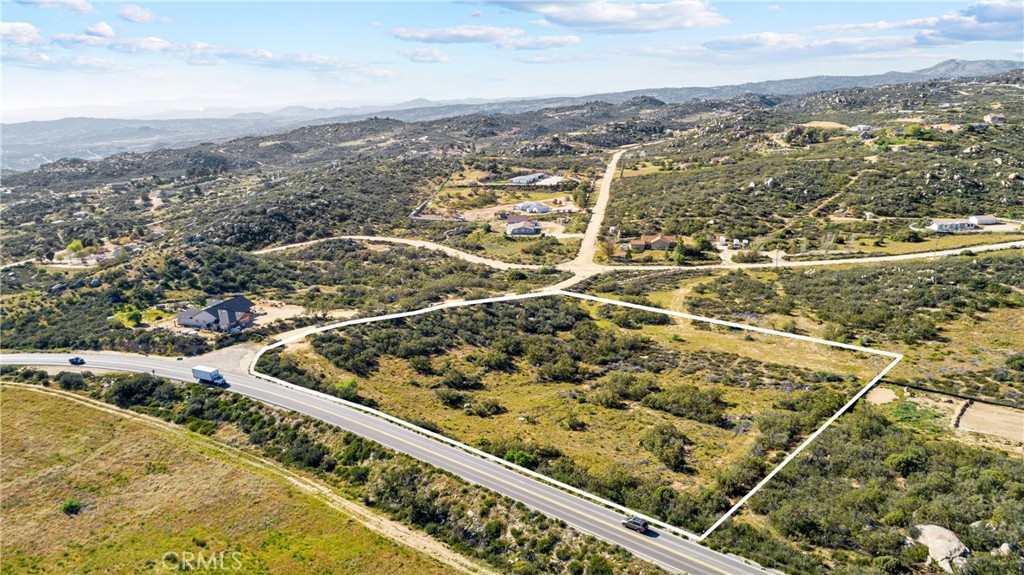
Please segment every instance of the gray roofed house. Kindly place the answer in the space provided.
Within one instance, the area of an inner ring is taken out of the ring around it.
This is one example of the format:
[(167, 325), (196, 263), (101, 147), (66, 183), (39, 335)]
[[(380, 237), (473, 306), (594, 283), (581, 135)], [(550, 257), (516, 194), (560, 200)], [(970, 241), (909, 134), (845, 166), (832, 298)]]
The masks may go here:
[(539, 202), (531, 201), (524, 201), (515, 205), (516, 209), (529, 214), (545, 214), (552, 211), (551, 207)]
[(220, 331), (228, 331), (233, 328), (250, 324), (254, 316), (253, 309), (256, 305), (244, 296), (238, 295), (226, 300), (211, 300), (210, 304), (202, 310), (191, 308), (178, 312), (177, 321), (180, 326), (214, 329)]
[(506, 226), (506, 233), (510, 235), (538, 235), (541, 231), (539, 224), (536, 222), (528, 220), (527, 221), (511, 223)]

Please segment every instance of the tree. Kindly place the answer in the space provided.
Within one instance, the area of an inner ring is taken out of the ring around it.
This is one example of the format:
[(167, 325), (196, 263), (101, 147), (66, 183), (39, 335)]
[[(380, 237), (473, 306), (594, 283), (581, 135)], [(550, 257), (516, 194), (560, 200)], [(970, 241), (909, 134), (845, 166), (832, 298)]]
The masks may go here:
[(641, 445), (661, 461), (670, 469), (674, 471), (681, 471), (685, 468), (686, 460), (685, 445), (689, 442), (685, 435), (670, 423), (663, 423), (652, 428), (641, 438)]
[(74, 257), (79, 257), (84, 248), (82, 240), (76, 239), (69, 243), (66, 248), (67, 252)]
[(823, 236), (821, 242), (821, 246), (826, 255), (827, 255), (834, 246), (836, 235), (834, 231), (827, 231)]
[(344, 400), (360, 404), (361, 398), (358, 394), (358, 384), (356, 378), (351, 378), (347, 380), (339, 382), (336, 386), (336, 395), (340, 398)]
[(69, 390), (77, 390), (84, 389), (86, 386), (85, 378), (81, 373), (73, 372), (62, 372), (57, 375), (57, 383), (62, 389)]
[(538, 463), (538, 458), (534, 455), (525, 451), (512, 449), (505, 453), (504, 458), (505, 460), (521, 467), (532, 469), (536, 467)]
[(128, 304), (114, 315), (122, 322), (125, 327), (134, 327), (142, 321), (143, 317), (142, 313), (133, 304)]

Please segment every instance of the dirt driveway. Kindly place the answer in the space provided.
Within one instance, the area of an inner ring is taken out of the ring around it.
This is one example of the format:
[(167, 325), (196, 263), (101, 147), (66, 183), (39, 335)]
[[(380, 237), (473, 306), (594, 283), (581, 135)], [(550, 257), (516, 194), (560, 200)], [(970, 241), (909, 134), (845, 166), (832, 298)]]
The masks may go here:
[(1016, 445), (1015, 451), (1024, 453), (1024, 411), (1006, 407), (980, 403), (973, 403), (965, 412), (960, 421), (959, 429), (963, 431), (970, 431), (1003, 438)]

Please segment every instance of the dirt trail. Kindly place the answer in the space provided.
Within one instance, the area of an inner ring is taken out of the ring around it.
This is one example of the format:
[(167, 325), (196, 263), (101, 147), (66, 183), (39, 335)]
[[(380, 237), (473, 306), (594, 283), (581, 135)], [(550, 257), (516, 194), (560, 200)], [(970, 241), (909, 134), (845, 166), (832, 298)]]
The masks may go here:
[(186, 439), (201, 448), (230, 457), (235, 463), (257, 469), (283, 479), (296, 488), (308, 494), (342, 514), (350, 517), (374, 532), (429, 556), (461, 573), (493, 575), (497, 573), (453, 551), (428, 535), (414, 531), (402, 524), (376, 514), (366, 508), (340, 496), (327, 486), (274, 463), (200, 435), (188, 432), (182, 428), (153, 417), (120, 409), (104, 403), (67, 392), (14, 382), (3, 382), (2, 386), (29, 390), (38, 393), (62, 398), (110, 414), (155, 428), (176, 439)]

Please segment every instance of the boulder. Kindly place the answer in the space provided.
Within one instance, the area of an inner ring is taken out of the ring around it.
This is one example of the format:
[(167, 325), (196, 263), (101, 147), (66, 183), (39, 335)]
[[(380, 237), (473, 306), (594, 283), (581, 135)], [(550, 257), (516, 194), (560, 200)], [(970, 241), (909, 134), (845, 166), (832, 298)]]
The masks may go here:
[(993, 556), (1011, 556), (1015, 555), (1017, 550), (1015, 546), (1008, 543), (1004, 543), (999, 547), (990, 551)]
[(929, 558), (934, 561), (940, 568), (949, 573), (953, 573), (953, 564), (962, 567), (970, 553), (970, 552), (953, 531), (937, 525), (917, 525), (918, 535), (917, 542), (927, 546), (929, 551)]

